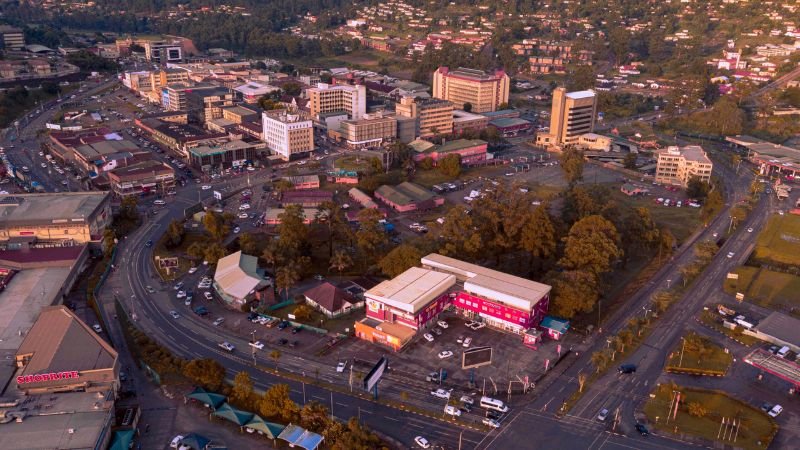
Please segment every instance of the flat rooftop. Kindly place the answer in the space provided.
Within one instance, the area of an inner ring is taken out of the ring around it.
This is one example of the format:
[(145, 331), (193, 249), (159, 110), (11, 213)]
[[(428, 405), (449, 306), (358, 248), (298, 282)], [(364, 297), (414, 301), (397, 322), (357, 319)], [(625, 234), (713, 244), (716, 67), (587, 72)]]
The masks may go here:
[(573, 99), (582, 99), (591, 98), (595, 96), (595, 92), (591, 90), (582, 90), (584, 91), (580, 91), (570, 92), (566, 94), (567, 97)]
[(100, 210), (109, 196), (108, 192), (75, 192), (67, 193), (26, 194), (7, 195), (0, 197), (0, 227), (6, 226), (74, 222), (86, 223), (91, 220), (92, 216)]
[(364, 293), (365, 297), (374, 299), (403, 311), (414, 314), (426, 306), (440, 295), (444, 294), (456, 283), (456, 279), (453, 275), (422, 268), (412, 267), (391, 280), (384, 281)]

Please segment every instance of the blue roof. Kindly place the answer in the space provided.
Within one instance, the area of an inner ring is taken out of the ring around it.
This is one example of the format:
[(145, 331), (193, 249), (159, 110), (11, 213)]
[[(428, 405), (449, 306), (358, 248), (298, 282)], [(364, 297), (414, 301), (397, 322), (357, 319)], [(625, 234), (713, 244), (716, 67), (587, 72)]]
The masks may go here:
[(194, 450), (205, 450), (211, 440), (201, 435), (195, 433), (191, 433), (186, 436), (180, 441), (181, 444), (192, 448)]
[(127, 430), (119, 430), (114, 432), (112, 442), (108, 450), (128, 450), (130, 445), (134, 438), (134, 430), (129, 429)]
[(226, 401), (226, 397), (223, 395), (207, 391), (201, 387), (197, 387), (193, 392), (187, 395), (187, 397), (196, 400), (209, 406), (213, 409), (216, 409)]
[(286, 441), (293, 446), (299, 446), (307, 450), (314, 450), (320, 445), (324, 438), (319, 434), (311, 432), (293, 424), (289, 424), (280, 434), (278, 438)]
[(245, 425), (248, 428), (255, 430), (264, 434), (268, 437), (275, 440), (286, 427), (283, 425), (265, 421), (264, 419), (257, 415), (253, 415), (255, 416)]
[(249, 412), (236, 409), (231, 406), (227, 403), (225, 403), (216, 410), (212, 415), (226, 419), (240, 426), (245, 426), (253, 418), (254, 414)]
[(542, 320), (540, 324), (541, 328), (546, 328), (557, 332), (563, 334), (565, 334), (570, 327), (569, 321), (565, 319), (561, 319), (550, 316), (545, 316)]

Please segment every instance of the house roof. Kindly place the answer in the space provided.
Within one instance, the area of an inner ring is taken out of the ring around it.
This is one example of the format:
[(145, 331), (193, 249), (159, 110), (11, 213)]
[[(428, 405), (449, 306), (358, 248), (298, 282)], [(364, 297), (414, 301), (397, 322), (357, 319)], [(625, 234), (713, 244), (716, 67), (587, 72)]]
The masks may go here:
[(412, 314), (417, 312), (439, 296), (443, 294), (457, 282), (453, 275), (422, 268), (412, 267), (393, 279), (382, 282), (365, 293), (365, 297), (371, 298)]
[(225, 403), (216, 410), (213, 415), (230, 421), (239, 426), (245, 426), (254, 416), (254, 414), (249, 412), (237, 409), (233, 407), (229, 404)]
[(279, 424), (266, 421), (258, 415), (254, 415), (252, 419), (245, 425), (248, 428), (264, 433), (268, 438), (272, 439), (276, 439), (280, 434), (286, 427), (286, 426)]
[(280, 434), (278, 438), (286, 441), (292, 446), (299, 446), (307, 450), (314, 450), (320, 445), (324, 438), (319, 434), (311, 432), (293, 424), (289, 424)]
[(756, 328), (759, 332), (773, 337), (785, 342), (790, 343), (796, 346), (800, 346), (800, 320), (779, 312), (773, 312), (758, 324)]
[(349, 293), (339, 288), (328, 282), (325, 282), (304, 292), (304, 296), (320, 306), (327, 311), (333, 313), (340, 311), (345, 307), (349, 305), (353, 305), (356, 301)]
[(240, 250), (232, 254), (222, 258), (218, 262), (214, 278), (219, 287), (227, 294), (233, 297), (240, 299), (244, 298), (252, 291), (254, 291), (263, 280), (257, 272), (257, 257), (243, 254)]
[(570, 327), (570, 323), (568, 320), (556, 318), (551, 316), (545, 316), (540, 323), (540, 326), (557, 332), (563, 334), (567, 332)]
[(378, 188), (375, 193), (395, 204), (401, 206), (413, 203), (418, 203), (435, 198), (437, 195), (421, 186), (410, 182), (404, 182), (399, 185), (395, 186), (384, 185)]
[(17, 355), (30, 355), (29, 361), (19, 375), (24, 375), (51, 372), (101, 370), (110, 368), (114, 366), (118, 356), (117, 352), (65, 306), (60, 305), (44, 308), (17, 351)]

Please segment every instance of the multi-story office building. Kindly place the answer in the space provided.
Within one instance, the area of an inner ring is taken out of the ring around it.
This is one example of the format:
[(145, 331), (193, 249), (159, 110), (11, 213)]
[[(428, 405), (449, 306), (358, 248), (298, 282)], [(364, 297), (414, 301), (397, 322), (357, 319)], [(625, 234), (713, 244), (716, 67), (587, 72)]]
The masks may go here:
[(710, 183), (713, 164), (706, 154), (702, 147), (695, 145), (691, 145), (680, 148), (676, 146), (671, 146), (664, 150), (659, 151), (658, 155), (655, 182), (660, 183), (687, 187), (689, 181), (695, 177), (704, 182)]
[(307, 154), (314, 150), (314, 137), (312, 120), (304, 112), (284, 110), (267, 111), (262, 114), (263, 136), (269, 150), (287, 161)]
[(350, 120), (342, 121), (340, 126), (339, 135), (351, 149), (373, 145), (378, 145), (388, 140), (393, 140), (397, 135), (397, 120), (393, 117), (384, 117), (381, 115), (371, 115), (367, 114), (360, 120)]
[(25, 45), (25, 38), (22, 30), (18, 28), (6, 25), (0, 25), (0, 32), (5, 48), (9, 50), (21, 50)]
[(582, 134), (594, 132), (597, 100), (593, 90), (568, 92), (563, 88), (556, 88), (553, 93), (553, 98), (551, 116), (550, 132), (537, 135), (536, 144), (548, 147), (561, 147), (576, 144)]
[(180, 63), (183, 59), (183, 51), (181, 41), (154, 41), (146, 40), (141, 43), (145, 50), (145, 57), (150, 61), (158, 64), (175, 63)]
[(229, 168), (236, 168), (243, 167), (255, 160), (259, 150), (264, 148), (264, 144), (261, 141), (249, 142), (237, 139), (230, 139), (224, 138), (207, 142), (205, 145), (193, 146), (187, 150), (190, 164), (193, 167), (204, 172), (219, 171)]
[(187, 106), (190, 116), (190, 120), (204, 124), (212, 120), (222, 118), (223, 116), (223, 108), (232, 106), (236, 95), (229, 89), (221, 87), (216, 87), (210, 89), (192, 90), (186, 93)]
[(320, 113), (339, 112), (345, 112), (350, 120), (359, 120), (366, 112), (366, 98), (367, 94), (366, 87), (362, 85), (332, 85), (323, 83), (319, 83), (316, 88), (310, 88), (306, 91), (309, 98), (308, 104), (312, 117), (317, 117)]
[(479, 113), (496, 111), (501, 104), (508, 102), (509, 96), (510, 78), (502, 69), (489, 73), (479, 70), (463, 68), (451, 70), (447, 67), (440, 67), (433, 73), (433, 97), (449, 101), (461, 108), (467, 103), (472, 106), (472, 112)]
[(189, 109), (188, 105), (187, 96), (188, 92), (194, 92), (202, 90), (208, 90), (219, 89), (218, 86), (207, 84), (200, 84), (196, 85), (189, 82), (181, 82), (175, 84), (166, 86), (162, 88), (162, 98), (161, 103), (165, 110), (172, 111), (185, 111)]
[(111, 189), (117, 196), (121, 197), (151, 193), (159, 193), (163, 196), (170, 189), (175, 186), (175, 172), (173, 168), (166, 164), (155, 160), (148, 160), (118, 168), (111, 170), (107, 174)]
[(411, 97), (403, 97), (400, 103), (396, 105), (396, 113), (398, 117), (405, 117), (417, 119), (417, 135), (421, 137), (427, 137), (439, 134), (449, 134), (453, 132), (453, 125), (454, 121), (453, 114), (454, 104), (446, 100), (434, 99), (416, 100)]

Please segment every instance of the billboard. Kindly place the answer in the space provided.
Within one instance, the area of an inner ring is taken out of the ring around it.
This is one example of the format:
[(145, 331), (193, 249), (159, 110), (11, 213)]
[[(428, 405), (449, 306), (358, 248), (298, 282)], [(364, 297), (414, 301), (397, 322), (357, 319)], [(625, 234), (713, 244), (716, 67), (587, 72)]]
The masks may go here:
[(477, 347), (475, 348), (464, 351), (462, 357), (462, 369), (468, 369), (480, 367), (491, 364), (492, 360), (492, 347)]
[(382, 357), (364, 378), (363, 386), (364, 385), (364, 390), (371, 391), (380, 380), (385, 371), (388, 366), (388, 360), (386, 357)]
[(216, 200), (221, 201), (222, 199), (222, 193), (219, 191), (215, 191), (217, 190), (213, 191), (213, 196)]

